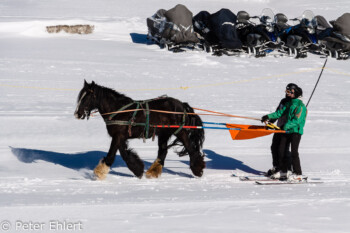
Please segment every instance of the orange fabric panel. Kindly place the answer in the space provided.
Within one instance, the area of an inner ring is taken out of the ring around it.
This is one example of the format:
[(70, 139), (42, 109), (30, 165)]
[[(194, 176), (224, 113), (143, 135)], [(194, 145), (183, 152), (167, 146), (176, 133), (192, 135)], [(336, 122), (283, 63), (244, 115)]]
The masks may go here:
[[(226, 124), (227, 129), (228, 128), (237, 128), (229, 131), (232, 139), (235, 140), (242, 140), (251, 139), (255, 138), (269, 135), (273, 133), (285, 133), (285, 131), (281, 130), (269, 130), (268, 127), (264, 126), (247, 125), (235, 124)], [(241, 130), (236, 130), (238, 127)]]

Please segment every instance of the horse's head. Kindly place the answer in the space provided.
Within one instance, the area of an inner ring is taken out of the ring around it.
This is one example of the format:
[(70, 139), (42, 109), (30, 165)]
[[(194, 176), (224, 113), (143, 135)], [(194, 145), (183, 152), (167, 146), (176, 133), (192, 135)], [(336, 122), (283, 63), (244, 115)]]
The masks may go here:
[(88, 120), (89, 118), (92, 110), (96, 109), (97, 107), (96, 102), (97, 104), (96, 97), (95, 88), (96, 86), (93, 80), (91, 84), (88, 84), (84, 79), (84, 86), (78, 95), (77, 106), (74, 114), (77, 119), (85, 119), (86, 116)]

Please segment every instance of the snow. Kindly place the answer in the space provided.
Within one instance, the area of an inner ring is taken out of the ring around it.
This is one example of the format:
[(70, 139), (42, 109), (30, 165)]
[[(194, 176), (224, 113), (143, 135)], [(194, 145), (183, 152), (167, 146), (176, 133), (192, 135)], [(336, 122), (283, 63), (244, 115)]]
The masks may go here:
[[(305, 175), (323, 180), (324, 184), (309, 184), (293, 186), (260, 186), (238, 180), (232, 174), (241, 175), (265, 171), (271, 167), (270, 136), (244, 141), (232, 141), (227, 131), (207, 130), (204, 144), (207, 166), (201, 179), (193, 177), (188, 165), (188, 157), (178, 157), (173, 150), (169, 151), (162, 176), (158, 179), (139, 179), (133, 176), (119, 155), (105, 181), (92, 180), (92, 170), (109, 149), (110, 140), (101, 117), (96, 117), (86, 121), (78, 121), (73, 116), (79, 91), (85, 79), (117, 90), (135, 99), (147, 99), (166, 94), (188, 103), (194, 107), (238, 115), (258, 118), (273, 111), (282, 97), (285, 85), (292, 82), (300, 85), (304, 92), (304, 102), (308, 101), (324, 62), (319, 56), (310, 55), (304, 59), (280, 58), (215, 57), (203, 52), (171, 53), (145, 41), (147, 30), (145, 19), (161, 8), (169, 9), (179, 2), (172, 1), (69, 0), (1, 0), (0, 5), (0, 184), (0, 231), (15, 232), (51, 232), (58, 223), (64, 228), (55, 230), (63, 232), (284, 232), (348, 232), (350, 212), (350, 147), (348, 141), (350, 126), (350, 70), (348, 62), (329, 59), (322, 78), (310, 103), (308, 116), (300, 147), (301, 166)], [(202, 10), (214, 12), (225, 6), (235, 12), (243, 9), (254, 15), (269, 6), (275, 13), (283, 12), (290, 18), (299, 16), (306, 9), (325, 16), (328, 20), (335, 19), (345, 12), (350, 12), (350, 2), (342, 0), (328, 1), (324, 0), (294, 1), (260, 0), (226, 0), (214, 1), (184, 0), (184, 4), (195, 14)], [(89, 35), (47, 34), (45, 27), (59, 24), (95, 24), (95, 32)], [(145, 162), (146, 170), (157, 156), (157, 142), (134, 140), (129, 143)], [(204, 121), (252, 124), (261, 124), (256, 121), (231, 118), (203, 116)]]

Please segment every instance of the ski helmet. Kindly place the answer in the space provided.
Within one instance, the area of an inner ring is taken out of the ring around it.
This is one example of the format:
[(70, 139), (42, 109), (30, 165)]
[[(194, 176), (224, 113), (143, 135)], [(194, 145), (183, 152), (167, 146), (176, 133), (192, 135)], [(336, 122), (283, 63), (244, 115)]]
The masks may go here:
[(302, 96), (303, 92), (301, 88), (297, 85), (293, 83), (290, 83), (286, 86), (286, 90), (289, 91), (294, 90), (294, 94), (295, 98), (297, 98), (301, 96)]
[(292, 90), (293, 89), (294, 90), (298, 88), (298, 85), (293, 83), (290, 83), (286, 86), (286, 90)]

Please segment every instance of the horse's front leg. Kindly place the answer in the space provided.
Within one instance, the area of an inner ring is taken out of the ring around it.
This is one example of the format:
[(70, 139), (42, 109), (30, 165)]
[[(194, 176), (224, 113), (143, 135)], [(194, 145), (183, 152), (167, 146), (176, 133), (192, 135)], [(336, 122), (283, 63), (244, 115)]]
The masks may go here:
[(146, 175), (147, 178), (157, 178), (161, 175), (165, 160), (168, 150), (168, 141), (171, 136), (171, 132), (170, 134), (168, 130), (166, 133), (163, 132), (158, 135), (158, 148), (159, 146), (158, 152), (158, 156), (157, 158), (147, 171), (145, 175)]
[(98, 164), (94, 170), (94, 173), (97, 178), (98, 179), (102, 180), (105, 179), (115, 159), (116, 153), (118, 149), (119, 145), (118, 141), (116, 137), (113, 137), (112, 140), (110, 148), (108, 153), (107, 156), (101, 159)]
[(190, 141), (189, 136), (186, 132), (187, 131), (182, 130), (176, 135), (183, 144), (189, 155), (190, 159), (190, 167), (194, 175), (200, 177), (203, 175), (203, 170), (205, 167), (204, 156), (203, 158), (202, 154), (199, 149), (197, 150), (191, 145)]

